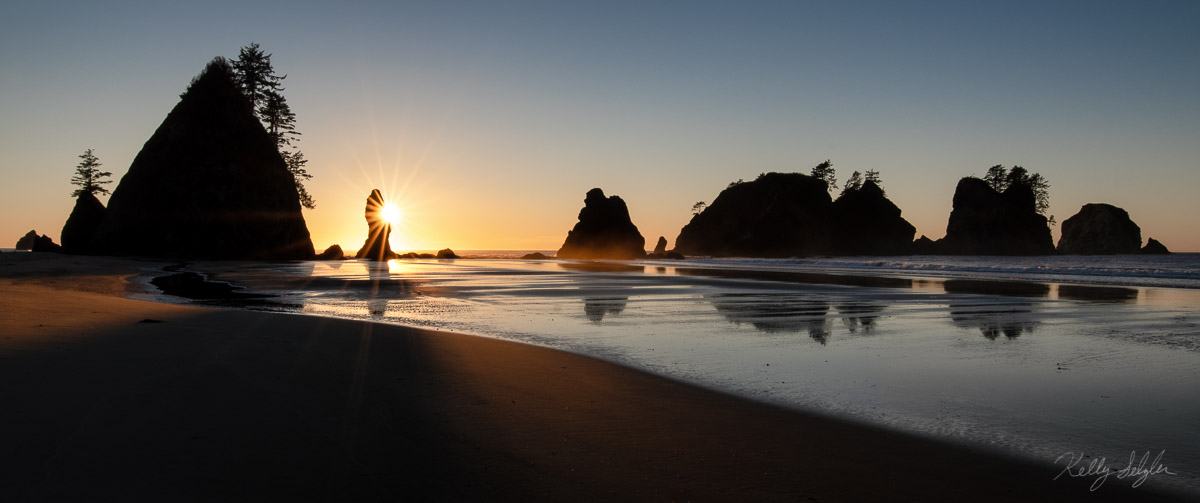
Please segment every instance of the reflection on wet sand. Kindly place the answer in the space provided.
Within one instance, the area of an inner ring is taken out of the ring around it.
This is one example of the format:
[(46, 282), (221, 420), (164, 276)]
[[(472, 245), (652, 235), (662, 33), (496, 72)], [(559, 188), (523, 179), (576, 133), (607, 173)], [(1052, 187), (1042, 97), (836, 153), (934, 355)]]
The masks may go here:
[(851, 334), (857, 333), (860, 328), (864, 334), (872, 332), (875, 328), (880, 313), (887, 308), (886, 306), (875, 304), (853, 303), (841, 304), (835, 306), (841, 318), (843, 324)]
[(968, 280), (944, 280), (943, 285), (944, 291), (948, 293), (962, 293), (1030, 297), (1048, 297), (1051, 289), (1049, 284), (1007, 281)]
[(750, 323), (757, 330), (767, 333), (780, 333), (808, 331), (810, 336), (823, 344), (828, 340), (830, 334), (827, 316), (831, 304), (827, 301), (801, 294), (722, 294), (707, 297), (721, 315), (734, 324)]
[(1078, 300), (1111, 303), (1129, 303), (1136, 302), (1138, 297), (1138, 289), (1119, 287), (1073, 285), (1063, 284), (1058, 286), (1058, 296), (1062, 299)]
[(913, 280), (908, 278), (863, 276), (784, 271), (744, 270), (723, 269), (677, 268), (675, 270), (677, 274), (685, 276), (715, 277), (724, 278), (811, 284), (825, 284), (851, 286), (897, 288), (913, 288)]
[(978, 328), (983, 336), (990, 340), (995, 340), (1003, 335), (1008, 339), (1015, 339), (1024, 333), (1032, 333), (1039, 322), (1031, 318), (1032, 308), (1027, 304), (981, 304), (959, 305), (950, 304), (949, 308), (952, 324), (961, 328)]
[(595, 323), (600, 323), (606, 315), (618, 315), (623, 312), (627, 305), (628, 297), (616, 297), (612, 298), (588, 298), (584, 299), (584, 312), (588, 320)]
[(560, 268), (575, 271), (605, 273), (618, 272), (645, 272), (646, 266), (611, 263), (606, 263), (598, 262), (594, 263), (588, 262), (562, 262), (557, 264)]

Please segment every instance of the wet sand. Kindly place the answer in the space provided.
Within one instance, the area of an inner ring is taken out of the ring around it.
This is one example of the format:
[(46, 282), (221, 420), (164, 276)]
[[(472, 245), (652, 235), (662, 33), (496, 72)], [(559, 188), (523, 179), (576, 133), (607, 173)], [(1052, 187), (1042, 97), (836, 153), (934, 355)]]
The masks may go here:
[(0, 498), (9, 501), (82, 500), (231, 500), (299, 498), (329, 500), (404, 500), (813, 501), (1150, 501), (1167, 498), (1111, 479), (1097, 492), (1088, 492), (1093, 477), (1052, 480), (1059, 470), (868, 426), (783, 409), (701, 389), (593, 359), (512, 342), (357, 321), (160, 304), (123, 298), (133, 287), (125, 279), (154, 264), (111, 259), (0, 256), (0, 380)]

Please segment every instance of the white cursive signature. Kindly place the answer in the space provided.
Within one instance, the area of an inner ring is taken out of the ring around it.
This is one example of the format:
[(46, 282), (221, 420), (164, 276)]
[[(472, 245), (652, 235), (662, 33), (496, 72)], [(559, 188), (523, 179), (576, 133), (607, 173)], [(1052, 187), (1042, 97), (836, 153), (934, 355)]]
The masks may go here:
[(1085, 455), (1068, 452), (1056, 458), (1055, 465), (1065, 460), (1066, 466), (1054, 477), (1054, 481), (1065, 475), (1072, 477), (1096, 477), (1088, 490), (1094, 491), (1103, 485), (1110, 475), (1114, 475), (1118, 479), (1135, 478), (1132, 487), (1136, 488), (1143, 484), (1149, 476), (1164, 473), (1168, 475), (1176, 475), (1160, 462), (1166, 451), (1162, 451), (1151, 461), (1149, 457), (1150, 451), (1148, 450), (1139, 458), (1136, 451), (1131, 451), (1128, 464), (1124, 468), (1117, 470), (1109, 468), (1104, 457), (1094, 458), (1084, 463)]

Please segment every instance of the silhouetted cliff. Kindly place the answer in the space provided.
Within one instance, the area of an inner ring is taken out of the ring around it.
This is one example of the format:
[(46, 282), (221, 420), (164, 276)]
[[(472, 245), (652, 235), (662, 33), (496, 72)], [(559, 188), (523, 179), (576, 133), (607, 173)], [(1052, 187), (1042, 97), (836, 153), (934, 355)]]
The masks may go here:
[(1134, 223), (1124, 209), (1104, 203), (1085, 204), (1078, 213), (1062, 222), (1061, 235), (1057, 248), (1058, 253), (1069, 254), (1125, 254), (1138, 253), (1141, 246), (1141, 234), (1140, 227)]
[(645, 256), (645, 240), (631, 220), (626, 204), (619, 196), (606, 197), (601, 189), (595, 187), (586, 194), (584, 206), (579, 213), (578, 222), (568, 234), (564, 244), (556, 254), (557, 258), (577, 258), (590, 259), (595, 258), (628, 259), (641, 258)]
[(798, 173), (768, 173), (751, 182), (735, 183), (724, 189), (711, 204), (684, 226), (676, 240), (675, 251), (688, 255), (771, 257), (807, 256), (828, 254), (832, 251), (831, 228), (832, 201), (825, 181)]
[(901, 210), (885, 196), (883, 190), (872, 181), (867, 181), (859, 188), (846, 191), (833, 202), (832, 211), (832, 225), (833, 253), (839, 255), (903, 255), (911, 252), (915, 231), (915, 227), (901, 217)]
[(1012, 185), (1002, 193), (997, 192), (983, 180), (972, 177), (965, 177), (958, 182), (953, 199), (953, 209), (948, 222), (946, 236), (937, 242), (937, 253), (957, 255), (1032, 255), (1053, 254), (1055, 251), (1047, 219), (1036, 211), (1036, 196), (1031, 188), (1022, 184)]
[(310, 259), (315, 253), (301, 210), (294, 181), (271, 138), (251, 112), (250, 105), (233, 82), (228, 63), (218, 57), (199, 75), (146, 143), (112, 194), (105, 217), (92, 241), (98, 252), (166, 257), (220, 259)]

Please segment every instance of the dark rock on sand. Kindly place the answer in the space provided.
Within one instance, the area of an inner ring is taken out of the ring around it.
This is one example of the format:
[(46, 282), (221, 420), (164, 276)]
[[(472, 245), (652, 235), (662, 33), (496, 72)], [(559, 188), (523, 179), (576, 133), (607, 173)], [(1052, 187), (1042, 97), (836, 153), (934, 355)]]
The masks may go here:
[(113, 193), (105, 216), (92, 241), (97, 253), (216, 259), (313, 259), (313, 246), (300, 207), (295, 182), (276, 146), (252, 111), (249, 102), (236, 86), (228, 62), (218, 57), (194, 81), (141, 150)]
[(31, 230), (16, 241), (15, 248), (17, 250), (32, 250), (35, 241), (38, 237), (36, 230)]
[(599, 258), (616, 259), (632, 259), (645, 257), (645, 240), (631, 220), (626, 204), (619, 196), (606, 197), (601, 189), (595, 188), (586, 193), (585, 206), (580, 211), (577, 223), (568, 235), (563, 245), (557, 253), (557, 258), (595, 259)]
[(959, 255), (1046, 255), (1055, 253), (1054, 247), (1047, 219), (1036, 211), (1036, 198), (1032, 189), (1027, 184), (1014, 184), (1002, 193), (997, 192), (984, 181), (973, 177), (965, 177), (958, 182), (953, 200), (953, 209), (948, 222), (946, 236), (937, 242), (937, 251), (942, 254)]
[(916, 228), (901, 216), (901, 210), (885, 196), (883, 190), (872, 181), (867, 181), (859, 188), (846, 191), (832, 204), (832, 237), (833, 253), (839, 255), (900, 255), (910, 253)]
[(1147, 243), (1139, 252), (1143, 254), (1170, 254), (1171, 252), (1160, 242), (1152, 238), (1149, 238)]
[(539, 252), (536, 252), (528, 254), (522, 256), (521, 259), (526, 260), (542, 260), (551, 259), (552, 257), (547, 256)]
[(735, 183), (723, 190), (711, 204), (684, 226), (676, 240), (675, 252), (687, 255), (766, 257), (781, 257), (823, 255), (832, 252), (830, 227), (832, 204), (825, 181), (813, 177), (796, 173), (768, 173), (751, 182)]
[(436, 258), (441, 259), (460, 259), (461, 257), (455, 254), (451, 249), (448, 248), (437, 251)]
[(667, 241), (664, 236), (660, 236), (653, 251), (653, 255), (665, 255), (666, 251)]
[(329, 247), (316, 257), (319, 260), (343, 260), (345, 257), (344, 252), (340, 245), (335, 244)]
[(385, 204), (385, 200), (378, 189), (373, 189), (366, 201), (364, 214), (368, 227), (368, 236), (356, 254), (356, 258), (365, 258), (378, 261), (384, 261), (398, 257), (391, 249), (389, 241), (390, 237), (390, 224), (382, 217), (382, 210)]
[(91, 252), (91, 243), (93, 236), (105, 217), (105, 206), (92, 194), (84, 191), (78, 197), (72, 211), (61, 232), (60, 238), (62, 242), (62, 248), (65, 253), (78, 254), (85, 254)]
[(1084, 204), (1079, 212), (1062, 222), (1062, 232), (1057, 248), (1058, 252), (1064, 254), (1127, 254), (1138, 253), (1141, 247), (1141, 228), (1133, 222), (1125, 210), (1112, 205), (1101, 203)]
[(923, 234), (922, 236), (913, 242), (910, 248), (910, 252), (915, 255), (930, 255), (936, 253), (936, 243)]

